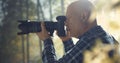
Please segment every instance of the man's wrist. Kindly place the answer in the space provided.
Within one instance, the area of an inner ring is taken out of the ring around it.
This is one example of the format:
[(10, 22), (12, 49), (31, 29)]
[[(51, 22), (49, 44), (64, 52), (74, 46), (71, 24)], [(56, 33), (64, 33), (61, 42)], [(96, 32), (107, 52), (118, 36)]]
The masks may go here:
[(64, 39), (60, 39), (64, 42), (71, 40), (71, 38), (66, 38)]
[(68, 42), (72, 41), (72, 38), (67, 39), (69, 40), (62, 41), (64, 42)]
[(41, 39), (44, 41), (51, 38), (49, 35), (48, 37)]

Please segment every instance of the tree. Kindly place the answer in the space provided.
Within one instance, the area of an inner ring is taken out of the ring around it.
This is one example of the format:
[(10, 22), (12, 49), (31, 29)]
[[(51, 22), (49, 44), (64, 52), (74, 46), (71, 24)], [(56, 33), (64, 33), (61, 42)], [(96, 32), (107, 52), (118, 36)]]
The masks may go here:
[[(22, 0), (23, 4), (22, 2), (22, 8), (20, 2), (18, 1), (20, 0), (2, 0), (2, 7), (3, 5), (2, 10), (4, 14), (4, 17), (2, 21), (3, 24), (0, 29), (1, 34), (0, 35), (1, 35), (0, 39), (1, 37), (0, 44), (0, 50), (1, 48), (0, 55), (1, 55), (0, 58), (0, 63), (15, 63), (13, 62), (18, 63), (14, 61), (16, 60), (17, 61), (16, 55), (20, 56), (17, 54), (20, 53), (21, 55), (20, 49), (21, 49), (19, 44), (20, 44), (19, 42), (20, 38), (21, 37), (17, 36), (18, 29), (17, 28), (18, 25), (17, 20), (20, 19), (21, 19), (21, 15), (22, 15), (22, 16), (24, 20), (26, 15), (25, 14), (26, 6), (24, 2), (26, 1), (24, 0)], [(36, 5), (30, 0), (29, 1), (30, 6), (29, 11), (29, 16), (32, 20), (33, 19), (35, 18), (32, 16), (36, 15), (34, 14), (36, 6), (35, 8), (34, 6)], [(20, 9), (21, 7), (22, 9), (22, 14), (21, 14)]]

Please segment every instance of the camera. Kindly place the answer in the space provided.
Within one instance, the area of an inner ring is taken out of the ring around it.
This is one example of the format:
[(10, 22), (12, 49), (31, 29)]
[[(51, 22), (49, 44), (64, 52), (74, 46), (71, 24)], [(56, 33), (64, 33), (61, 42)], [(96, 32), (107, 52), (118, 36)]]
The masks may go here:
[[(50, 36), (53, 36), (54, 31), (57, 30), (58, 34), (58, 36), (66, 36), (65, 29), (65, 23), (64, 22), (66, 21), (66, 17), (64, 16), (57, 16), (56, 18), (57, 22), (48, 21), (44, 21), (45, 26), (46, 30), (50, 33)], [(18, 28), (22, 31), (17, 33), (19, 34), (17, 35), (20, 35), (32, 33), (41, 32), (42, 31), (41, 28), (41, 22), (36, 21), (24, 20), (21, 20), (17, 21), (21, 24), (18, 25)]]

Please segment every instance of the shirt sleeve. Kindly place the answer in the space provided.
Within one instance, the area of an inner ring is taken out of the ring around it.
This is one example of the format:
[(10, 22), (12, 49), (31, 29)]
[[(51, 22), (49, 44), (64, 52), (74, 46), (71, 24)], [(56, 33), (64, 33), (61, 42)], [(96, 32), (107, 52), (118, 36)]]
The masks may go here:
[[(42, 58), (43, 62), (44, 63), (73, 63), (80, 62), (78, 61), (82, 59), (82, 50), (83, 50), (89, 46), (83, 47), (83, 46), (87, 45), (87, 42), (83, 41), (85, 42), (78, 42), (78, 44), (77, 44), (67, 53), (61, 58), (58, 60), (57, 60), (54, 47), (53, 44), (52, 39), (48, 38), (50, 39), (46, 39), (44, 42), (44, 49)], [(79, 56), (81, 57), (78, 57)]]
[[(44, 40), (44, 49), (42, 53), (42, 59), (43, 63), (53, 63), (57, 60), (54, 59), (56, 59), (55, 50), (53, 44), (53, 40), (52, 42), (51, 38), (47, 38), (49, 39)], [(51, 61), (52, 60), (54, 61)]]
[(65, 54), (67, 52), (74, 47), (74, 45), (72, 39), (67, 40), (69, 41), (63, 41), (64, 48), (65, 50)]

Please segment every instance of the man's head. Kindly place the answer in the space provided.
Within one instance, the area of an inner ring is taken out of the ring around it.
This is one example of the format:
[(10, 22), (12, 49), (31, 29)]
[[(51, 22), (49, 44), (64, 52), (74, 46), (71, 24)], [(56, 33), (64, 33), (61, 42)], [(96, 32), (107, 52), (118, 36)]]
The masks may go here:
[(95, 18), (95, 14), (93, 12), (94, 8), (95, 9), (91, 2), (87, 1), (83, 1), (85, 0), (81, 1), (77, 1), (70, 4), (67, 9), (66, 15), (67, 19), (66, 22), (67, 30), (70, 31), (70, 35), (73, 37), (77, 37), (82, 35), (83, 34), (92, 27), (98, 24), (96, 23)]

